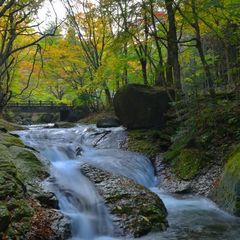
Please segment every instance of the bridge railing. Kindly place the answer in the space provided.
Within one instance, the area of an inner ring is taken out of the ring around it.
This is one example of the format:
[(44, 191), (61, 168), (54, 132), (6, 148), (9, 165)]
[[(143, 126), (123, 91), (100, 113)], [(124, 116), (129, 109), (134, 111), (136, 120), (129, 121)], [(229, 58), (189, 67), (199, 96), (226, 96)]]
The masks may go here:
[(36, 107), (34, 106), (39, 107), (72, 107), (72, 105), (68, 105), (59, 103), (56, 103), (52, 101), (34, 101), (28, 100), (30, 101), (13, 102), (9, 102), (7, 106), (8, 107)]

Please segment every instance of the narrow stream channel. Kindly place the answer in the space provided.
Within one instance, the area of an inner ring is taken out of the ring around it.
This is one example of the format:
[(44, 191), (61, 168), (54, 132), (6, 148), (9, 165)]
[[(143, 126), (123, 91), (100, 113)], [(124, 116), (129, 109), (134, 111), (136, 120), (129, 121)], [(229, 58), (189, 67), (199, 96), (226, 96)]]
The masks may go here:
[(30, 146), (39, 151), (41, 155), (51, 163), (51, 177), (46, 186), (48, 189), (55, 193), (59, 201), (61, 211), (65, 214), (70, 217), (72, 224), (72, 235), (74, 240), (114, 239), (114, 230), (110, 215), (107, 210), (103, 200), (96, 191), (94, 186), (79, 170), (81, 164), (90, 162), (91, 164), (116, 174), (120, 174), (130, 178), (139, 183), (147, 187), (160, 196), (169, 211), (168, 219), (170, 226), (166, 232), (160, 233), (152, 233), (140, 239), (146, 240), (214, 240), (240, 240), (240, 220), (220, 210), (210, 201), (204, 198), (187, 195), (172, 195), (167, 193), (156, 187), (153, 167), (148, 159), (144, 156), (139, 154), (121, 150), (120, 147), (126, 136), (123, 128), (116, 128), (103, 130), (97, 129), (92, 125), (80, 125), (70, 129), (48, 129), (41, 126), (33, 126), (28, 130), (17, 132), (26, 145)]

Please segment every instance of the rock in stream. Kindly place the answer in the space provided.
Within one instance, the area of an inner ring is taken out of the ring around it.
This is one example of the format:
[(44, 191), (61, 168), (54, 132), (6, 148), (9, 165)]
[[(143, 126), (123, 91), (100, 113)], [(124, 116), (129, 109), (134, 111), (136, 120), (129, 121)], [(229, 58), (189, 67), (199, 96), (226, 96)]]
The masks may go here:
[(151, 231), (163, 231), (168, 227), (167, 216), (167, 211), (162, 201), (157, 195), (146, 188), (125, 177), (117, 176), (87, 164), (83, 164), (80, 171), (94, 183), (99, 193), (104, 200), (112, 215), (117, 235), (126, 236), (139, 237), (148, 233)]

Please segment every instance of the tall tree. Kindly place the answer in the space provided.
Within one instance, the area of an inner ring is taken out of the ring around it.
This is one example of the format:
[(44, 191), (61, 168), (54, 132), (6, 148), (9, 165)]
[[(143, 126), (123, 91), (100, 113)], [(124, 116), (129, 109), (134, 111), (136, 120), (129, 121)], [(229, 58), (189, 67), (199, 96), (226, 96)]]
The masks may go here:
[(36, 1), (16, 0), (4, 0), (0, 2), (0, 112), (12, 97), (12, 85), (14, 78), (14, 71), (16, 67), (20, 61), (20, 56), (21, 52), (27, 49), (34, 49), (34, 51), (31, 70), (28, 75), (26, 85), (20, 90), (19, 94), (21, 94), (28, 89), (36, 61), (37, 55), (41, 52), (41, 48), (40, 41), (47, 37), (54, 35), (56, 28), (54, 28), (52, 32), (44, 33), (39, 30), (40, 24), (34, 22), (34, 18), (42, 2), (41, 0)]
[(168, 26), (167, 41), (167, 49), (168, 53), (167, 60), (167, 78), (168, 82), (174, 82), (177, 89), (181, 90), (181, 81), (180, 68), (179, 59), (178, 54), (179, 56), (178, 41), (177, 35), (176, 24), (175, 15), (174, 0), (165, 0), (165, 4), (167, 12), (168, 18), (168, 22), (169, 28)]

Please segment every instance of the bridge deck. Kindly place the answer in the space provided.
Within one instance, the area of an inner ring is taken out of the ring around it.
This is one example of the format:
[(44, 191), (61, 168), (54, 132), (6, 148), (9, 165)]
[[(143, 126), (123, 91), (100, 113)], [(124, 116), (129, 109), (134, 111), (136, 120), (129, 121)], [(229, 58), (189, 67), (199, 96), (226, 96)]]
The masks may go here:
[(40, 102), (32, 101), (27, 101), (25, 102), (10, 102), (6, 107), (6, 109), (12, 110), (20, 112), (53, 112), (68, 111), (72, 109), (73, 107), (72, 105), (58, 104), (53, 102), (47, 101), (38, 101)]

